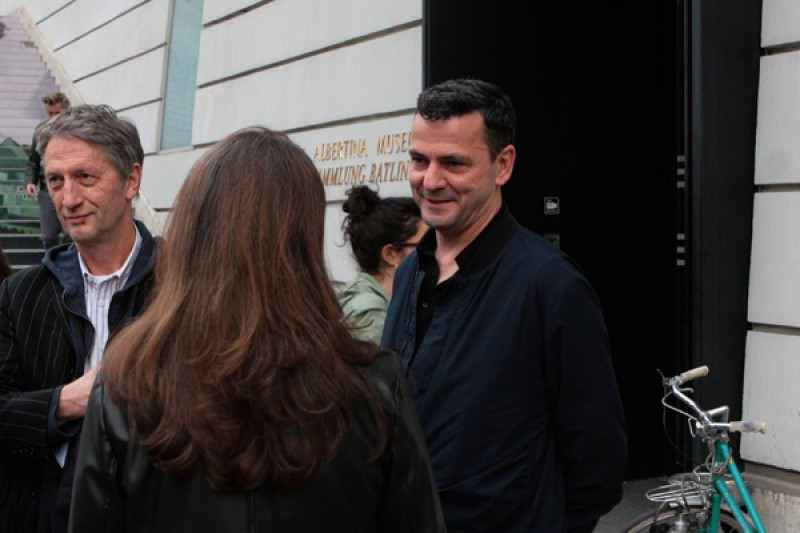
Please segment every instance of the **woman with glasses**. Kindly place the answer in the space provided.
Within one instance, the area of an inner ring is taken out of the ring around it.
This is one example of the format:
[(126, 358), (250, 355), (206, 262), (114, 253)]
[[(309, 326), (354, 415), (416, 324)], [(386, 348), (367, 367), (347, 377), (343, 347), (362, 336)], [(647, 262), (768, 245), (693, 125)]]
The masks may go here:
[(421, 219), (420, 210), (411, 197), (393, 197), (381, 198), (377, 192), (368, 186), (354, 186), (346, 192), (347, 198), (343, 205), (343, 211), (347, 214), (342, 225), (345, 241), (349, 241), (360, 271), (354, 279), (339, 292), (339, 300), (343, 310), (345, 320), (351, 327), (354, 335), (362, 339), (379, 343), (391, 295), (395, 271), (406, 256), (416, 246), (428, 227)]

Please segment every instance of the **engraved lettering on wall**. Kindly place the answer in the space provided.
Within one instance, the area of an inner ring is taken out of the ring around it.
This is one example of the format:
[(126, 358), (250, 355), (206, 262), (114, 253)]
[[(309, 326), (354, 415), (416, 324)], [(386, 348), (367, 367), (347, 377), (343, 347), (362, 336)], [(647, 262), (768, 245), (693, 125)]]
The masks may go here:
[(376, 184), (388, 182), (407, 181), (409, 172), (409, 162), (407, 154), (410, 138), (410, 132), (399, 132), (378, 135), (375, 139), (361, 138), (346, 139), (320, 143), (314, 148), (314, 159), (318, 166), (321, 178), (326, 187), (350, 186), (368, 183)]

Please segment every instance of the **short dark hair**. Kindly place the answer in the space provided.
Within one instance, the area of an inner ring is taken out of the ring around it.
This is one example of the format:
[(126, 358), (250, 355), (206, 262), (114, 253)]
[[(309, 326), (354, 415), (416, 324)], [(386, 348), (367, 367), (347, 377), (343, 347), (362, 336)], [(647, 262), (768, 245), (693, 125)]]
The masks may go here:
[(354, 257), (362, 271), (374, 275), (380, 273), (382, 248), (387, 244), (399, 246), (404, 243), (417, 232), (421, 218), (420, 209), (411, 197), (393, 197), (381, 198), (376, 190), (361, 184), (346, 191), (347, 199), (341, 208), (347, 214), (342, 224), (345, 240), (350, 241)]
[(44, 158), (49, 141), (54, 137), (63, 137), (81, 140), (101, 149), (110, 164), (115, 167), (121, 180), (126, 180), (134, 164), (143, 165), (144, 153), (136, 126), (127, 118), (118, 116), (112, 108), (106, 105), (87, 105), (73, 107), (63, 111), (40, 128), (37, 132), (37, 149)]
[(424, 89), (418, 96), (416, 110), (425, 120), (433, 121), (463, 116), (477, 111), (482, 114), (485, 127), (485, 136), (491, 158), (494, 159), (507, 145), (515, 143), (516, 114), (509, 96), (498, 86), (482, 80), (466, 78), (445, 81)]
[(70, 100), (64, 93), (60, 92), (54, 92), (52, 93), (48, 93), (41, 97), (41, 101), (46, 105), (50, 105), (61, 104), (63, 109), (66, 109), (70, 107)]

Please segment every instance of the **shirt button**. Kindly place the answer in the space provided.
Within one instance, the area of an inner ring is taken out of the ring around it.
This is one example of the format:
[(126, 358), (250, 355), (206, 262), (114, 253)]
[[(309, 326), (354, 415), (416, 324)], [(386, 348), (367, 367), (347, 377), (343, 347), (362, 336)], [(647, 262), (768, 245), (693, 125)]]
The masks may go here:
[(429, 306), (428, 302), (424, 302), (423, 301), (422, 306), (424, 309), (428, 309)]

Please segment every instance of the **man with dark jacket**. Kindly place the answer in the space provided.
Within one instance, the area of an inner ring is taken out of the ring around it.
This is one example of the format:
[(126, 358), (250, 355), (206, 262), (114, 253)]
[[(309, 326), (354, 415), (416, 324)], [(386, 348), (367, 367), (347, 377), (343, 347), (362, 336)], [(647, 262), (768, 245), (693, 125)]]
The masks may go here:
[(26, 179), (26, 195), (31, 198), (36, 197), (39, 205), (40, 215), (40, 226), (44, 248), (48, 249), (60, 243), (59, 234), (63, 231), (51, 198), (48, 192), (44, 178), (44, 169), (40, 153), (37, 148), (37, 142), (36, 138), (39, 130), (46, 122), (70, 107), (70, 102), (67, 96), (60, 92), (44, 94), (42, 101), (48, 114), (48, 119), (37, 125), (32, 139), (28, 161), (28, 171)]
[(510, 99), (496, 86), (477, 80), (451, 80), (422, 91), (412, 125), (410, 184), (423, 218), (430, 227), (417, 248), (398, 268), (381, 344), (401, 353), (429, 450), (448, 532), (591, 532), (599, 519), (621, 499), (627, 454), (625, 423), (601, 308), (595, 292), (572, 260), (539, 236), (519, 225), (502, 203), (501, 188), (511, 177), (515, 160), (515, 115)]
[(150, 291), (157, 242), (143, 224), (131, 218), (131, 204), (140, 187), (144, 154), (136, 127), (106, 106), (76, 106), (61, 113), (41, 128), (36, 139), (45, 165), (45, 179), (61, 223), (74, 242), (57, 246), (48, 251), (41, 264), (14, 274), (0, 285), (0, 523), (4, 532), (58, 532), (66, 530), (77, 449), (85, 407), (109, 337), (143, 309)]

